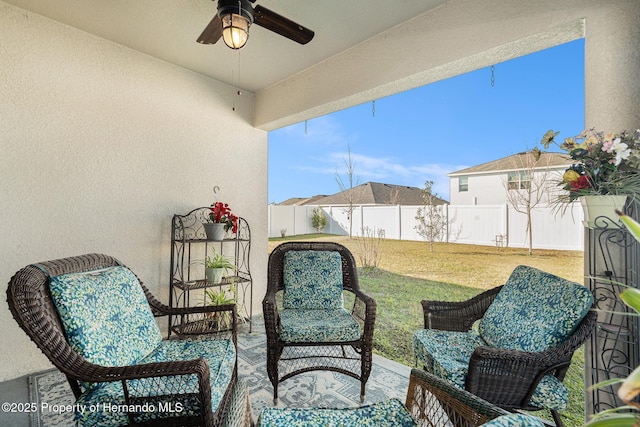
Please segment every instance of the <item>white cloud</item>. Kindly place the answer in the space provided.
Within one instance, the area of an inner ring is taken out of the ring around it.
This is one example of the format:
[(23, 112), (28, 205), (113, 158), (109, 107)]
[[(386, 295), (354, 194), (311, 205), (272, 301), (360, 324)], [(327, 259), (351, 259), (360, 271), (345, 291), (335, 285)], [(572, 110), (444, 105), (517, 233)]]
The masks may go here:
[(339, 146), (343, 147), (356, 137), (355, 135), (347, 136), (346, 131), (338, 120), (329, 116), (322, 116), (305, 122), (301, 122), (273, 132), (281, 132), (287, 139), (294, 140), (298, 143), (307, 145), (334, 146)]
[[(351, 157), (354, 163), (354, 174), (359, 183), (371, 181), (402, 185), (407, 185), (422, 188), (427, 180), (434, 181), (434, 191), (442, 197), (448, 198), (449, 192), (449, 178), (446, 174), (468, 167), (464, 165), (454, 165), (442, 163), (406, 164), (399, 160), (389, 156), (375, 157), (352, 152)], [(344, 177), (346, 173), (345, 159), (348, 159), (348, 152), (333, 152), (322, 158), (314, 158), (315, 166), (298, 166), (297, 169), (312, 173), (331, 175), (335, 176), (336, 172)]]

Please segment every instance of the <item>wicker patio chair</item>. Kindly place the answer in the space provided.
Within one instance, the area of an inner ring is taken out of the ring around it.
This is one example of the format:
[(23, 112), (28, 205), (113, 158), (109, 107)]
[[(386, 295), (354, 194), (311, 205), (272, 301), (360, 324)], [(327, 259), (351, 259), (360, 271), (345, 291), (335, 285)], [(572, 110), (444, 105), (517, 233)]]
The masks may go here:
[[(422, 301), (425, 329), (414, 333), (414, 350), (417, 360), (426, 370), (439, 376), (485, 400), (510, 411), (522, 410), (535, 411), (544, 409), (549, 410), (557, 426), (563, 426), (558, 411), (567, 405), (568, 393), (563, 381), (574, 353), (586, 340), (595, 328), (597, 313), (592, 309), (593, 296), (585, 287), (530, 267), (518, 266), (505, 285), (490, 289), (464, 302)], [(479, 320), (479, 329), (471, 327)]]
[[(329, 242), (289, 242), (278, 245), (269, 256), (267, 290), (263, 302), (263, 309), (267, 341), (267, 371), (274, 390), (274, 402), (278, 400), (278, 384), (298, 374), (315, 370), (326, 370), (338, 372), (355, 378), (361, 382), (360, 398), (364, 401), (366, 383), (372, 369), (372, 346), (376, 309), (376, 301), (360, 290), (355, 261), (349, 250), (340, 244)], [(343, 294), (349, 306), (349, 312), (344, 307)]]
[[(237, 378), (237, 318), (235, 305), (183, 308), (170, 308), (156, 300), (134, 274), (113, 257), (99, 254), (88, 254), (80, 256), (32, 264), (20, 270), (12, 277), (7, 290), (8, 305), (16, 321), (53, 364), (66, 375), (77, 403), (97, 402), (99, 410), (84, 416), (76, 412), (76, 419), (80, 425), (188, 425), (217, 426), (222, 424), (233, 394)], [(225, 312), (230, 324), (220, 336), (191, 340), (162, 341), (154, 317), (171, 314), (175, 316), (190, 316)], [(109, 366), (109, 356), (138, 359), (130, 363)], [(107, 308), (116, 310), (103, 317), (103, 306), (114, 305), (121, 296), (127, 303)], [(104, 411), (107, 405), (126, 405), (129, 410)], [(78, 339), (91, 341), (92, 337), (101, 338), (89, 343), (98, 347), (80, 347)], [(93, 325), (87, 324), (77, 310), (82, 311)], [(146, 350), (155, 346), (150, 353), (145, 356)], [(145, 403), (152, 411), (144, 410)], [(119, 311), (120, 306), (125, 306), (125, 311)], [(69, 318), (78, 323), (68, 323)]]

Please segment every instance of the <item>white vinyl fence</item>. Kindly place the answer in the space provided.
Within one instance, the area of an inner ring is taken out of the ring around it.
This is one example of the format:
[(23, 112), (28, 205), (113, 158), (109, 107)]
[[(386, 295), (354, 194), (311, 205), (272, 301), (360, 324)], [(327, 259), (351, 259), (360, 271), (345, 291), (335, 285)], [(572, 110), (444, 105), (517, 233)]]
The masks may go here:
[[(493, 245), (523, 248), (528, 248), (528, 232), (526, 228), (527, 215), (517, 212), (509, 205), (479, 205), (457, 206), (443, 205), (441, 209), (448, 220), (448, 228), (444, 240), (453, 243), (484, 245)], [(583, 212), (578, 203), (574, 203), (563, 214), (553, 212), (551, 206), (535, 207), (532, 213), (533, 249), (583, 250), (584, 229), (582, 224)], [(402, 240), (425, 240), (416, 231), (417, 221), (415, 217), (420, 206), (364, 206), (356, 206), (353, 215), (352, 234), (359, 237), (365, 229), (375, 233), (383, 229), (384, 238)], [(314, 206), (285, 206), (269, 205), (269, 237), (280, 237), (283, 233), (288, 236), (315, 233), (311, 222)], [(348, 207), (344, 206), (321, 206), (328, 221), (323, 233), (330, 234), (349, 235)]]

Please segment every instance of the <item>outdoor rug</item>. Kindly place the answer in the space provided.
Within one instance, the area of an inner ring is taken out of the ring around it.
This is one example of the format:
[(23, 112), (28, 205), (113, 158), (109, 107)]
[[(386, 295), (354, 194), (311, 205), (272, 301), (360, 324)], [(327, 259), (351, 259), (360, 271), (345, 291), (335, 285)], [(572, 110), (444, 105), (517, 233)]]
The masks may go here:
[[(280, 384), (279, 389), (279, 407), (327, 407), (331, 408), (354, 407), (360, 405), (360, 382), (346, 375), (330, 372), (317, 371), (296, 376)], [(248, 333), (248, 326), (244, 325), (240, 328), (238, 338), (238, 364), (239, 374), (248, 384), (254, 420), (263, 408), (273, 405), (273, 390), (266, 372), (266, 338), (262, 319), (256, 317), (253, 322), (252, 333)], [(39, 411), (31, 414), (31, 427), (41, 427), (74, 426), (73, 413), (56, 410), (64, 405), (73, 405), (74, 399), (65, 377), (57, 369), (32, 375), (29, 379), (29, 390), (31, 403), (35, 403)], [(395, 397), (404, 402), (409, 380), (410, 367), (374, 355), (372, 372), (366, 387), (366, 405)]]

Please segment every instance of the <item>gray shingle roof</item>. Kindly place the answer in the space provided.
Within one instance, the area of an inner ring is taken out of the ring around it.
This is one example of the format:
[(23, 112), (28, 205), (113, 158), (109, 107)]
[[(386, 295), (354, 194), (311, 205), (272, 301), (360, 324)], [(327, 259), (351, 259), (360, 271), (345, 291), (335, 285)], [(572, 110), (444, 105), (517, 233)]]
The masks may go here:
[[(520, 153), (482, 164), (456, 171), (448, 174), (448, 176), (453, 176), (484, 173), (501, 172), (526, 168), (529, 163), (532, 159), (531, 151)], [(567, 155), (562, 153), (542, 152), (540, 157), (536, 163), (536, 168), (555, 168), (559, 169), (570, 166), (574, 161)]]
[[(422, 205), (422, 193), (420, 188), (414, 187), (373, 182), (367, 182), (353, 188), (353, 203), (357, 205)], [(306, 205), (343, 205), (349, 203), (349, 190), (347, 190), (328, 196), (310, 198), (299, 204)], [(448, 203), (441, 198), (439, 204)]]

